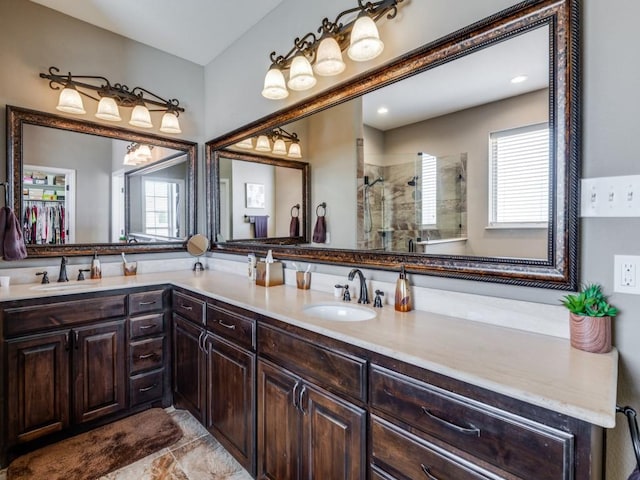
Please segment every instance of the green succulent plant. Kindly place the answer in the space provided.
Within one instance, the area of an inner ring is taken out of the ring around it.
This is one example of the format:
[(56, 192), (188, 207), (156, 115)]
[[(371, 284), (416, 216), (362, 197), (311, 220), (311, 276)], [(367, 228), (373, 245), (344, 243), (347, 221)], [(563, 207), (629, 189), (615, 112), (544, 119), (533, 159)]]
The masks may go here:
[(569, 311), (577, 315), (593, 317), (604, 317), (606, 316), (613, 317), (617, 315), (618, 309), (610, 305), (603, 293), (600, 285), (596, 284), (586, 284), (579, 293), (566, 295), (563, 299), (562, 302)]

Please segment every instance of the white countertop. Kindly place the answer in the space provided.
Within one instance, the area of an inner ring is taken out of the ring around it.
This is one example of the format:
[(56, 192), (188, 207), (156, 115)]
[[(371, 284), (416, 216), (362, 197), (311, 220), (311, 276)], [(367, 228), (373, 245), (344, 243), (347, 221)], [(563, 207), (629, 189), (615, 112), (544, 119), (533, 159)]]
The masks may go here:
[(377, 310), (377, 318), (360, 322), (339, 322), (315, 318), (304, 313), (303, 306), (310, 303), (335, 301), (333, 295), (313, 290), (299, 290), (291, 286), (264, 287), (256, 286), (243, 276), (215, 271), (200, 272), (182, 271), (144, 274), (133, 277), (109, 277), (98, 281), (72, 282), (45, 286), (33, 285), (18, 285), (0, 289), (0, 301), (16, 300), (168, 283), (191, 290), (324, 335), (481, 387), (607, 428), (615, 426), (615, 408), (617, 385), (618, 352), (614, 350), (607, 354), (593, 354), (574, 349), (566, 339), (481, 323), (424, 311), (398, 313), (389, 305)]

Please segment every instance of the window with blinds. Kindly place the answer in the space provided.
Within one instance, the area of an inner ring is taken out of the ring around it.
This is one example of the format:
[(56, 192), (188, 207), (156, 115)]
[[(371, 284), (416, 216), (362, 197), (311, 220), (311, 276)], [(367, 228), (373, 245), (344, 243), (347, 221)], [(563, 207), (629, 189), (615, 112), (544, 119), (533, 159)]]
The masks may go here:
[(531, 227), (546, 226), (548, 222), (549, 206), (549, 132), (548, 123), (490, 133), (490, 194), (489, 225), (496, 227)]
[(421, 153), (421, 184), (422, 198), (421, 202), (422, 212), (421, 218), (422, 226), (435, 226), (437, 223), (436, 203), (437, 199), (437, 185), (436, 181), (437, 173), (437, 160), (435, 156), (424, 153)]

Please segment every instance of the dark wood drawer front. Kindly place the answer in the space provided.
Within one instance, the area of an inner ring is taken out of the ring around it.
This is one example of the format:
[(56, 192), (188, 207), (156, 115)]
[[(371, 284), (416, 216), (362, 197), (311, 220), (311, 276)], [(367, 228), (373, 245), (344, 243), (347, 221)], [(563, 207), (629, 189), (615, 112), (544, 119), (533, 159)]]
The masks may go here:
[(207, 328), (224, 338), (250, 349), (255, 349), (255, 341), (256, 323), (255, 319), (247, 317), (228, 309), (217, 306), (207, 305)]
[(131, 342), (129, 351), (130, 353), (130, 373), (134, 374), (142, 371), (160, 367), (163, 365), (164, 355), (164, 337), (159, 337), (135, 342)]
[(464, 480), (495, 479), (500, 478), (488, 472), (475, 469), (463, 464), (464, 460), (460, 459), (438, 447), (411, 434), (379, 418), (372, 416), (371, 423), (371, 463), (372, 477), (376, 478), (375, 472), (378, 471), (377, 478), (406, 478), (411, 479)]
[(172, 296), (172, 305), (173, 311), (183, 317), (200, 325), (204, 325), (205, 317), (205, 302), (196, 298), (183, 294), (179, 292), (173, 291)]
[(163, 394), (163, 383), (164, 369), (159, 370), (136, 376), (130, 378), (130, 398), (132, 407), (139, 404), (156, 400), (162, 398)]
[(105, 319), (125, 316), (125, 294), (112, 296), (32, 306), (6, 309), (4, 313), (5, 322), (4, 327), (5, 337), (9, 337), (52, 328), (69, 326), (79, 323), (85, 323)]
[[(371, 366), (370, 399), (371, 406), (394, 416), (408, 424), (489, 462), (497, 464), (506, 471), (529, 479), (531, 472), (536, 472), (536, 478), (542, 480), (570, 479), (569, 465), (573, 465), (573, 435), (544, 426), (486, 405), (450, 393), (427, 384), (376, 366)], [(541, 464), (545, 465), (544, 469), (539, 468)]]
[(149, 312), (160, 311), (163, 309), (163, 290), (154, 290), (154, 291), (135, 293), (129, 295), (129, 315), (136, 315)]
[(327, 349), (271, 327), (260, 325), (258, 333), (258, 348), (261, 355), (266, 355), (277, 363), (307, 379), (314, 380), (317, 384), (335, 392), (343, 393), (361, 401), (366, 401), (366, 360)]
[(134, 339), (147, 336), (162, 334), (164, 331), (164, 314), (160, 313), (161, 314), (148, 315), (130, 319), (130, 339)]

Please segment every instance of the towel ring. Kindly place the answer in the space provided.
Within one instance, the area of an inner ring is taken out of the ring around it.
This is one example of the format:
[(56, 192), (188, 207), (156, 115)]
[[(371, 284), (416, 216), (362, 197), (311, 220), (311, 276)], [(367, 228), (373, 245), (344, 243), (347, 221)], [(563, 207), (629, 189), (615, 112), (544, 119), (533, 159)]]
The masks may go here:
[[(298, 217), (299, 217), (300, 209), (300, 204), (296, 204), (291, 208), (290, 213), (291, 217)], [(296, 215), (294, 216), (294, 210), (298, 210), (296, 212)]]
[[(326, 215), (326, 202), (321, 202), (316, 208), (316, 216), (324, 216)], [(323, 211), (322, 215), (320, 215), (319, 210), (319, 209), (323, 209)]]

